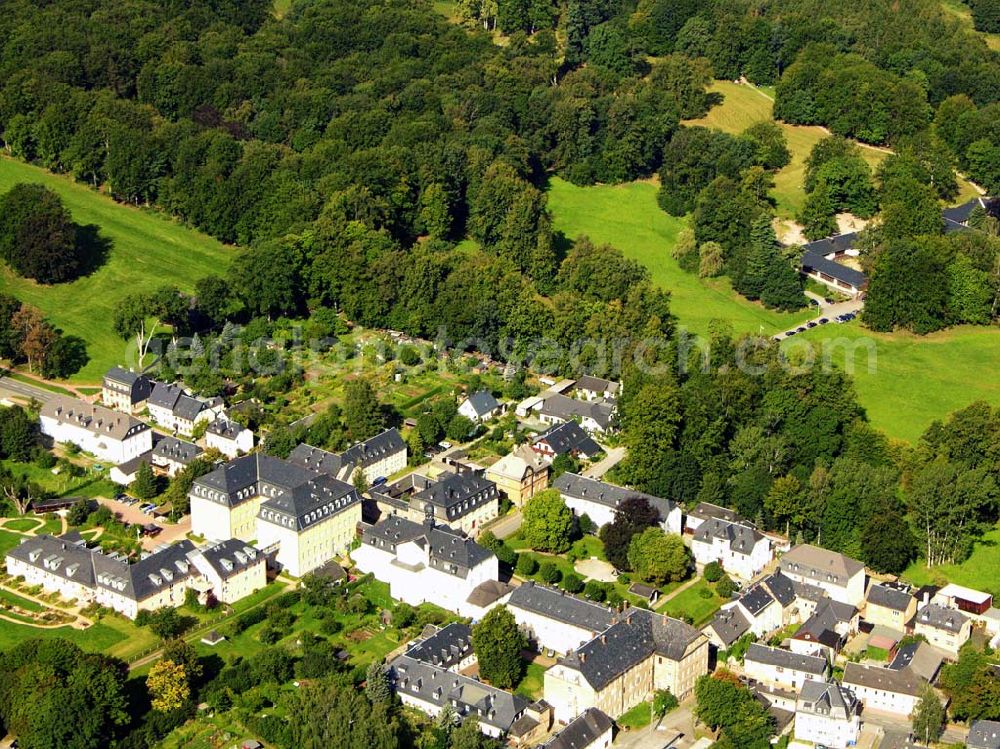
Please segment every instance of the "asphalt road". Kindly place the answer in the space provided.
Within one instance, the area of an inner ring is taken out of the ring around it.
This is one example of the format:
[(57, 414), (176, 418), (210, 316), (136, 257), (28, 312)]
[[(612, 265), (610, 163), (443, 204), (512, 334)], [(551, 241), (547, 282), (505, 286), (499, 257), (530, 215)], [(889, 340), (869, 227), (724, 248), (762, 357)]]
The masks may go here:
[(34, 398), (41, 402), (47, 401), (54, 397), (55, 394), (45, 389), (14, 380), (7, 376), (0, 374), (0, 397), (5, 396), (10, 396), (26, 398)]
[(608, 448), (605, 457), (583, 471), (583, 475), (589, 478), (600, 479), (608, 471), (625, 457), (626, 453), (626, 447), (616, 447)]
[[(824, 302), (820, 302), (820, 306), (817, 309), (816, 316), (811, 320), (802, 323), (788, 330), (794, 330), (798, 327), (803, 327), (807, 326), (808, 322), (817, 322), (824, 317), (830, 321), (826, 325), (836, 325), (834, 318), (842, 314), (850, 312), (858, 313), (864, 307), (864, 302), (859, 299), (855, 298), (850, 300), (829, 305)], [(787, 337), (788, 329), (772, 337), (776, 340), (782, 340)]]

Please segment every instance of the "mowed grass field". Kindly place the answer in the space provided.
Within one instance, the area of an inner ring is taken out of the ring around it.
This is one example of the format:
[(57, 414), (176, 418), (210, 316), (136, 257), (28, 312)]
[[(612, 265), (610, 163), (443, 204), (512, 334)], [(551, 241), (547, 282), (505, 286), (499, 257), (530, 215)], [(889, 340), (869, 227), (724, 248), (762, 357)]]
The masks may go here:
[(985, 534), (981, 540), (976, 543), (970, 557), (960, 564), (943, 565), (928, 569), (922, 561), (915, 562), (901, 575), (904, 579), (918, 586), (950, 582), (991, 593), (995, 597), (1000, 597), (1000, 527)]
[[(722, 103), (712, 108), (705, 117), (684, 122), (689, 125), (698, 125), (715, 128), (731, 134), (738, 134), (760, 121), (773, 120), (773, 99), (771, 94), (752, 86), (739, 84), (728, 81), (715, 81), (708, 89), (723, 96)], [(826, 129), (816, 126), (799, 126), (779, 123), (786, 137), (792, 161), (775, 175), (775, 187), (772, 194), (776, 202), (777, 213), (781, 218), (793, 219), (804, 203), (805, 162), (816, 143), (828, 135)], [(884, 150), (859, 144), (864, 157), (874, 171), (888, 153)], [(963, 202), (977, 194), (973, 186), (962, 179), (960, 183), (961, 193), (956, 202)]]
[(571, 240), (583, 234), (598, 244), (609, 243), (649, 268), (654, 282), (672, 293), (671, 306), (680, 324), (696, 334), (705, 334), (713, 318), (728, 321), (737, 332), (758, 332), (773, 333), (809, 316), (808, 312), (789, 314), (772, 311), (736, 295), (727, 279), (699, 279), (696, 275), (683, 271), (670, 254), (685, 220), (666, 214), (656, 203), (657, 186), (652, 182), (638, 182), (620, 185), (576, 186), (554, 176), (549, 183), (548, 202), (555, 228)]
[(5, 267), (0, 267), (0, 290), (40, 309), (52, 323), (68, 334), (76, 335), (86, 340), (90, 362), (71, 379), (76, 382), (98, 383), (109, 366), (126, 363), (126, 344), (112, 330), (113, 311), (117, 302), (126, 294), (151, 290), (163, 284), (173, 284), (187, 291), (192, 290), (195, 281), (207, 275), (224, 273), (235, 250), (154, 211), (121, 205), (64, 175), (56, 175), (39, 168), (7, 158), (0, 158), (0, 192), (5, 192), (18, 182), (41, 183), (59, 194), (78, 225), (98, 225), (100, 234), (113, 244), (104, 264), (92, 274), (70, 283), (46, 286), (15, 276)]
[(964, 326), (924, 336), (917, 336), (909, 333), (879, 334), (862, 328), (856, 321), (845, 325), (831, 324), (815, 328), (785, 341), (782, 345), (791, 361), (798, 361), (811, 350), (817, 365), (833, 365), (844, 369), (852, 375), (859, 398), (873, 424), (891, 437), (914, 442), (934, 420), (939, 419), (978, 400), (1000, 406), (1000, 381), (995, 377), (1000, 368), (1000, 328)]

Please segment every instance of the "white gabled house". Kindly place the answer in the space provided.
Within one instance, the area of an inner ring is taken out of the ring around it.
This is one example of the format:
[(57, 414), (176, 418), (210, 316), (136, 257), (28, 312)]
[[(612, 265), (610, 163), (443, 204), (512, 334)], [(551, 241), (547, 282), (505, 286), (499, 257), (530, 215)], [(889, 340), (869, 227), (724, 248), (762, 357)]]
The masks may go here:
[(551, 485), (558, 489), (566, 505), (578, 516), (587, 515), (598, 528), (613, 522), (617, 508), (628, 498), (643, 498), (655, 509), (659, 511), (661, 527), (667, 532), (680, 534), (682, 529), (682, 512), (680, 506), (672, 501), (586, 477), (573, 473), (563, 473)]
[(852, 691), (834, 682), (810, 681), (802, 685), (795, 707), (795, 738), (834, 749), (846, 749), (857, 744), (861, 729), (860, 712), (860, 703)]
[(128, 415), (57, 394), (42, 405), (40, 413), (40, 430), (55, 442), (69, 442), (105, 461), (115, 464), (124, 463), (152, 450), (152, 432), (149, 426)]
[(865, 598), (866, 580), (864, 564), (845, 555), (807, 544), (801, 544), (794, 547), (781, 558), (779, 565), (782, 572), (794, 582), (821, 588), (831, 599), (856, 607), (860, 607)]
[(711, 518), (700, 524), (691, 537), (691, 549), (696, 563), (702, 567), (712, 562), (718, 562), (727, 573), (742, 580), (751, 580), (761, 573), (773, 558), (773, 550), (770, 540), (747, 522), (732, 522), (717, 518)]
[(204, 439), (207, 448), (214, 448), (230, 459), (235, 458), (241, 454), (248, 454), (254, 447), (254, 432), (233, 420), (221, 415), (209, 424), (206, 429)]

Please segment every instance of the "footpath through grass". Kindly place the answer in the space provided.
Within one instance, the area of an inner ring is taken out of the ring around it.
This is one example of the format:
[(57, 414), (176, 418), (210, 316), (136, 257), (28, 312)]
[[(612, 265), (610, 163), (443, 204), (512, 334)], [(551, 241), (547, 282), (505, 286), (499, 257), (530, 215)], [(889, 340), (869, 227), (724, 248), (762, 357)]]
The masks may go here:
[(934, 420), (939, 419), (978, 400), (1000, 406), (1000, 382), (994, 374), (1000, 370), (1000, 329), (988, 327), (963, 326), (924, 336), (906, 333), (882, 334), (874, 333), (854, 322), (843, 325), (831, 324), (815, 328), (782, 343), (791, 360), (811, 350), (819, 366), (835, 365), (851, 374), (860, 400), (873, 424), (891, 437), (914, 442)]
[(90, 275), (69, 283), (46, 286), (15, 276), (5, 267), (0, 268), (0, 289), (42, 310), (52, 323), (68, 334), (76, 335), (86, 340), (90, 361), (72, 380), (80, 382), (99, 382), (104, 372), (113, 364), (126, 363), (126, 345), (112, 330), (113, 311), (117, 302), (126, 294), (152, 290), (163, 284), (174, 284), (184, 290), (192, 291), (195, 281), (207, 275), (225, 272), (234, 250), (155, 211), (122, 205), (65, 175), (56, 175), (39, 168), (8, 158), (0, 158), (0, 194), (20, 182), (40, 183), (59, 194), (78, 225), (97, 225), (101, 236), (113, 244), (103, 265)]
[(682, 326), (699, 335), (706, 334), (712, 319), (727, 320), (737, 332), (754, 332), (775, 333), (791, 324), (808, 318), (809, 312), (790, 314), (772, 311), (736, 295), (727, 279), (703, 279), (682, 270), (670, 254), (678, 234), (685, 224), (684, 219), (671, 216), (661, 210), (656, 201), (657, 186), (651, 182), (579, 187), (555, 176), (549, 183), (548, 202), (555, 228), (571, 240), (585, 234), (595, 243), (613, 245), (648, 268), (654, 282), (671, 292), (671, 308)]

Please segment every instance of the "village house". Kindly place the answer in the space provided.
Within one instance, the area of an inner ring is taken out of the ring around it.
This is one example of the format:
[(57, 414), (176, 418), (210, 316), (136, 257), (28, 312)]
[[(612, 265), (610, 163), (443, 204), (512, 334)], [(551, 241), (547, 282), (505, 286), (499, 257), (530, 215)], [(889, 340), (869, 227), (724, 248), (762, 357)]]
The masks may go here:
[(340, 458), (343, 463), (352, 465), (362, 472), (368, 484), (372, 484), (380, 478), (389, 477), (407, 467), (407, 445), (397, 428), (393, 427), (383, 431), (371, 438), (352, 446), (340, 454)]
[(152, 382), (149, 378), (142, 374), (116, 366), (111, 368), (103, 377), (102, 386), (102, 403), (107, 407), (130, 414), (135, 414), (142, 410), (152, 390)]
[(346, 552), (355, 537), (355, 529), (361, 518), (361, 502), (354, 487), (329, 475), (310, 470), (281, 459), (262, 454), (252, 454), (234, 460), (195, 480), (189, 493), (193, 532), (212, 540), (235, 538), (246, 540), (257, 539), (263, 549), (278, 544), (277, 560), (291, 575), (299, 576)]
[(513, 590), (505, 604), (524, 633), (537, 648), (561, 654), (568, 654), (610, 627), (614, 618), (614, 611), (604, 606), (569, 594), (562, 590), (528, 581)]
[(750, 524), (735, 511), (711, 503), (700, 502), (685, 515), (684, 528), (684, 533), (689, 535), (694, 533), (703, 523), (710, 519), (717, 519), (732, 523), (739, 523)]
[(539, 746), (539, 749), (606, 749), (612, 745), (614, 723), (604, 712), (596, 708), (588, 708), (575, 718), (565, 727)]
[(460, 672), (476, 664), (477, 658), (472, 646), (470, 625), (456, 622), (440, 628), (434, 625), (427, 625), (420, 638), (406, 651), (406, 655), (416, 660), (436, 666), (447, 671)]
[(844, 686), (851, 690), (863, 704), (866, 711), (871, 711), (885, 713), (908, 719), (917, 705), (927, 683), (908, 668), (898, 669), (848, 662), (845, 666), (842, 682)]
[(646, 699), (656, 690), (665, 688), (681, 700), (692, 691), (697, 678), (708, 672), (709, 651), (707, 638), (697, 630), (683, 622), (642, 609), (630, 608), (620, 614), (609, 628), (558, 661), (544, 673), (544, 698), (552, 706), (557, 720), (570, 721), (589, 708), (596, 707), (610, 716), (619, 716)]
[[(392, 597), (415, 606), (428, 601), (463, 616), (478, 618), (510, 591), (496, 584), (499, 580), (499, 562), (492, 552), (446, 527), (434, 525), (432, 521), (417, 523), (399, 516), (392, 516), (364, 529), (361, 545), (350, 554), (357, 568), (388, 584)], [(485, 597), (478, 594), (484, 591), (495, 594)]]
[(971, 723), (966, 742), (967, 749), (1000, 749), (1000, 721), (986, 720), (975, 720)]
[(482, 733), (497, 738), (504, 736), (528, 706), (528, 701), (518, 696), (483, 683), (477, 680), (416, 659), (408, 655), (400, 655), (388, 664), (388, 672), (392, 686), (403, 704), (421, 711), (435, 718), (448, 704), (460, 720), (471, 718), (476, 720)]
[(458, 413), (476, 423), (483, 423), (502, 413), (503, 408), (500, 402), (487, 390), (480, 390), (471, 394), (461, 402), (458, 408)]
[(226, 604), (232, 604), (265, 587), (267, 583), (266, 572), (266, 557), (255, 548), (237, 539), (229, 539), (208, 547), (190, 552), (188, 557), (207, 582), (216, 600)]
[(195, 444), (172, 437), (164, 437), (155, 444), (150, 457), (152, 466), (159, 469), (168, 476), (172, 477), (197, 458), (203, 454), (202, 449)]
[(563, 455), (590, 460), (602, 453), (602, 447), (574, 420), (549, 427), (546, 431), (534, 438), (531, 448), (550, 463), (556, 458)]
[(575, 399), (558, 393), (554, 393), (541, 400), (536, 407), (539, 419), (546, 424), (559, 424), (571, 421), (577, 421), (584, 430), (591, 433), (604, 433), (611, 430), (615, 411), (614, 404), (605, 402), (593, 402)]
[(552, 707), (543, 699), (539, 699), (529, 705), (519, 718), (515, 720), (508, 732), (507, 738), (507, 744), (515, 749), (532, 746), (537, 746), (539, 741), (549, 734), (553, 722)]
[(480, 474), (473, 472), (454, 473), (446, 472), (435, 480), (429, 480), (425, 487), (414, 492), (409, 496), (407, 516), (419, 524), (431, 516), (438, 524), (444, 524), (471, 536), (477, 535), (482, 526), (499, 515), (499, 493), (497, 485)]
[(888, 665), (889, 669), (896, 670), (907, 669), (925, 682), (933, 684), (936, 680), (944, 661), (944, 653), (926, 642), (918, 641), (908, 643), (898, 647), (892, 660)]
[(517, 507), (522, 507), (527, 500), (548, 487), (549, 464), (527, 445), (521, 445), (492, 465), (485, 472), (486, 478), (496, 484), (499, 491)]
[(659, 511), (661, 527), (667, 532), (680, 534), (682, 527), (682, 512), (680, 506), (669, 500), (582, 476), (575, 473), (563, 473), (553, 483), (553, 487), (558, 489), (566, 505), (578, 516), (587, 515), (598, 529), (614, 521), (616, 510), (623, 501), (630, 498), (642, 498), (647, 500), (651, 507)]
[(716, 518), (709, 518), (698, 526), (692, 535), (690, 547), (696, 563), (701, 568), (712, 562), (718, 562), (727, 573), (742, 580), (751, 580), (761, 573), (773, 558), (773, 551), (770, 540), (749, 524)]
[(147, 408), (150, 418), (163, 428), (178, 434), (190, 436), (193, 432), (196, 424), (213, 420), (221, 414), (224, 405), (221, 398), (203, 399), (195, 397), (179, 385), (155, 382), (151, 393), (147, 401)]
[(616, 399), (621, 388), (621, 383), (589, 375), (584, 375), (577, 380), (574, 387), (576, 397), (588, 401), (612, 401)]
[(850, 636), (858, 631), (859, 617), (857, 608), (825, 596), (816, 605), (810, 616), (806, 619), (790, 639), (789, 646), (792, 651), (800, 654), (824, 656), (830, 663), (834, 660)]
[(287, 459), (292, 464), (320, 473), (327, 474), (346, 482), (352, 482), (354, 474), (354, 465), (344, 461), (340, 455), (302, 443), (292, 450)]
[(63, 396), (55, 395), (43, 403), (40, 412), (40, 431), (57, 443), (67, 442), (77, 445), (81, 450), (92, 454), (99, 459), (117, 465), (136, 458), (152, 450), (152, 432), (149, 426), (126, 414), (119, 413), (106, 408)]
[(747, 632), (752, 632), (759, 638), (784, 626), (799, 621), (798, 597), (793, 582), (778, 571), (764, 578), (744, 591), (737, 601), (724, 605), (709, 625), (703, 630), (713, 645), (720, 649), (727, 649)]
[(744, 672), (746, 676), (770, 688), (796, 693), (808, 681), (825, 681), (829, 668), (828, 662), (822, 657), (797, 654), (786, 650), (757, 643), (750, 643), (744, 658)]
[(795, 712), (795, 738), (831, 749), (846, 749), (857, 744), (861, 729), (860, 712), (860, 702), (851, 690), (836, 683), (816, 680), (803, 684), (796, 703)]
[(887, 584), (873, 583), (868, 590), (864, 613), (865, 622), (875, 625), (881, 625), (902, 632), (916, 613), (916, 599), (908, 590), (901, 587)]
[(719, 650), (727, 650), (750, 630), (750, 622), (740, 608), (734, 605), (730, 605), (719, 610), (708, 625), (702, 630), (711, 644)]
[(863, 563), (838, 553), (807, 544), (801, 544), (794, 547), (782, 557), (779, 563), (781, 571), (793, 581), (821, 588), (832, 599), (857, 607), (861, 605), (865, 594), (865, 572)]
[(914, 623), (914, 634), (924, 636), (930, 644), (945, 652), (953, 658), (957, 658), (959, 650), (964, 643), (968, 641), (971, 636), (972, 622), (970, 618), (957, 609), (950, 608), (934, 603), (930, 603), (918, 608)]
[(228, 418), (223, 414), (214, 420), (207, 426), (204, 436), (206, 447), (210, 449), (215, 449), (230, 459), (235, 458), (242, 454), (247, 454), (254, 448), (254, 432), (235, 421)]

